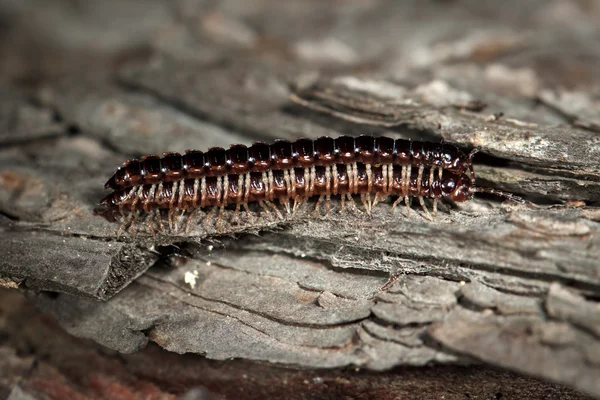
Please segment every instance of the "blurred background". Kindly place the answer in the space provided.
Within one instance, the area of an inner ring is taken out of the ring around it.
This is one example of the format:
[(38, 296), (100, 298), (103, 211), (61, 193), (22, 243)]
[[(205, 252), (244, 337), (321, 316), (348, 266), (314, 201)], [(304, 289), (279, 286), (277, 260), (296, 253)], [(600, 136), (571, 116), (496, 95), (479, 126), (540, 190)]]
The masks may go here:
[(548, 86), (574, 89), (598, 84), (600, 2), (593, 0), (531, 0), (527, 1), (459, 0), (398, 1), (390, 0), (292, 0), (280, 1), (258, 0), (105, 0), (1, 0), (0, 5), (0, 73), (3, 80), (28, 84), (81, 72), (113, 72), (122, 64), (133, 59), (149, 59), (157, 54), (208, 64), (239, 57), (250, 57), (324, 70), (378, 73), (399, 79), (422, 73), (456, 81), (462, 86), (493, 85), (508, 93), (533, 96), (541, 89)]

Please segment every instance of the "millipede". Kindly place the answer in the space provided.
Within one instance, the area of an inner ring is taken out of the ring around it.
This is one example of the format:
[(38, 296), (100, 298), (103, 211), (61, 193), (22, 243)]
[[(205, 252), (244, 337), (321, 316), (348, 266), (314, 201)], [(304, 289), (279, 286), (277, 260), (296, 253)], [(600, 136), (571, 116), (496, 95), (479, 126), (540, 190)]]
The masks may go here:
[(160, 210), (168, 210), (168, 224), (171, 229), (177, 229), (175, 214), (189, 212), (187, 228), (197, 210), (212, 207), (206, 219), (207, 224), (215, 210), (219, 209), (217, 225), (222, 226), (223, 209), (235, 203), (235, 220), (242, 206), (250, 216), (249, 203), (258, 203), (268, 215), (273, 211), (283, 218), (274, 200), (285, 206), (288, 213), (292, 213), (311, 196), (319, 196), (314, 212), (319, 215), (321, 203), (325, 200), (328, 216), (331, 211), (331, 196), (341, 195), (342, 210), (345, 198), (354, 203), (352, 195), (359, 195), (369, 215), (375, 205), (388, 196), (396, 196), (392, 210), (402, 199), (410, 212), (410, 200), (416, 196), (427, 218), (433, 219), (423, 199), (433, 199), (433, 211), (435, 216), (439, 199), (446, 198), (456, 202), (469, 201), (475, 192), (485, 192), (519, 200), (516, 196), (492, 189), (474, 187), (475, 174), (471, 160), (476, 150), (466, 154), (453, 145), (446, 143), (423, 142), (362, 135), (358, 137), (342, 136), (336, 138), (322, 137), (315, 140), (300, 138), (295, 141), (277, 140), (273, 143), (255, 142), (250, 146), (235, 144), (228, 149), (214, 147), (205, 152), (190, 149), (183, 154), (168, 152), (162, 156), (150, 155), (127, 161), (116, 170), (104, 187), (114, 191), (101, 200), (100, 204), (121, 214), (124, 226), (133, 224), (139, 214), (149, 215), (148, 228), (153, 232), (153, 220), (158, 213), (159, 229), (164, 229)]

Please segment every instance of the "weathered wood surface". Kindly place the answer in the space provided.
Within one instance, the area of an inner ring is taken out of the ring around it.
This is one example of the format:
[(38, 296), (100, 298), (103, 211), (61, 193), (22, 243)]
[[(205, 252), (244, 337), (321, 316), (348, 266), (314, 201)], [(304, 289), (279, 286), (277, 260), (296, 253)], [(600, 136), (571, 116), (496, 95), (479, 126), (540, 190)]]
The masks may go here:
[[(218, 7), (184, 1), (174, 3), (154, 29), (133, 25), (132, 30), (153, 31), (152, 41), (128, 35), (131, 54), (152, 56), (116, 65), (107, 61), (91, 72), (58, 63), (67, 76), (44, 80), (33, 89), (13, 85), (0, 91), (0, 207), (2, 232), (0, 270), (5, 285), (61, 293), (35, 299), (41, 308), (52, 312), (67, 331), (128, 354), (143, 348), (150, 340), (171, 351), (198, 353), (212, 359), (240, 358), (310, 368), (353, 366), (379, 371), (401, 366), (483, 363), (552, 380), (600, 396), (600, 140), (598, 96), (600, 77), (600, 10), (593, 3), (564, 1), (503, 4), (476, 2), (439, 2), (423, 3), (372, 1), (336, 7), (333, 2), (226, 2)], [(201, 213), (190, 231), (150, 235), (142, 222), (129, 234), (116, 238), (117, 225), (93, 213), (106, 179), (123, 160), (139, 155), (265, 140), (365, 132), (418, 139), (452, 141), (466, 149), (481, 148), (475, 159), (478, 185), (511, 191), (530, 200), (525, 206), (485, 197), (449, 207), (430, 223), (417, 210), (392, 214), (390, 203), (379, 205), (371, 218), (359, 212), (315, 218), (308, 206), (283, 221), (267, 217), (240, 224), (226, 222), (224, 234), (204, 225)], [(67, 53), (103, 60), (95, 50), (66, 48)], [(95, 8), (81, 1), (81, 20), (92, 19)], [(123, 45), (112, 44), (102, 54), (122, 57)], [(135, 6), (134, 1), (124, 1), (108, 14)], [(48, 38), (61, 44), (59, 33)]]
[(152, 343), (141, 351), (133, 354), (121, 354), (67, 334), (50, 318), (36, 311), (20, 294), (13, 290), (0, 289), (0, 372), (0, 397), (13, 400), (52, 399), (116, 398), (123, 399), (169, 399), (210, 400), (233, 399), (269, 399), (344, 398), (350, 395), (354, 398), (388, 400), (403, 398), (438, 399), (442, 393), (446, 399), (481, 398), (485, 399), (538, 398), (564, 400), (589, 398), (568, 387), (493, 367), (477, 365), (467, 366), (437, 366), (433, 368), (402, 367), (386, 373), (373, 372), (362, 369), (305, 369), (299, 370), (241, 360), (216, 361), (194, 354), (181, 355), (167, 351)]

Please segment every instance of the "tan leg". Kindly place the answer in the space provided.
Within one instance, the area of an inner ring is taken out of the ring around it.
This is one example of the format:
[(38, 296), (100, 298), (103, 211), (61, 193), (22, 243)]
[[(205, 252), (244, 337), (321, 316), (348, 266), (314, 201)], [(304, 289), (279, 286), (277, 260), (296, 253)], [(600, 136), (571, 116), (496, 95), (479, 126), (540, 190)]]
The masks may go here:
[(408, 181), (406, 177), (409, 174), (408, 169), (411, 168), (403, 164), (401, 172), (401, 181), (402, 195), (407, 197), (408, 193), (408, 184), (407, 186)]
[(133, 215), (136, 211), (136, 208), (137, 204), (142, 197), (143, 191), (143, 186), (139, 186), (139, 187), (132, 202), (130, 206), (130, 211)]
[(367, 213), (367, 215), (371, 215), (371, 199), (370, 194), (362, 194), (360, 195), (362, 203), (364, 206)]
[(352, 164), (353, 180), (353, 192), (354, 194), (358, 194), (358, 175), (357, 164), (356, 162)]
[(168, 214), (168, 222), (169, 230), (172, 231), (174, 230), (174, 220), (173, 222), (174, 217), (173, 217), (175, 210), (173, 209), (169, 209)]
[(308, 187), (309, 191), (307, 197), (310, 197), (314, 195), (314, 191), (316, 179), (316, 169), (314, 166), (310, 168), (310, 179)]
[(406, 175), (404, 179), (404, 186), (403, 191), (405, 196), (408, 196), (409, 192), (410, 184), (412, 173), (412, 166), (408, 165), (405, 170)]
[(129, 223), (129, 216), (124, 216), (122, 221), (116, 233), (117, 240), (123, 233), (127, 232), (127, 227)]
[(320, 195), (317, 201), (315, 206), (314, 215), (318, 217), (320, 214), (320, 207), (322, 200), (324, 196), (325, 195)]
[(402, 201), (403, 197), (401, 196), (397, 198), (392, 205), (392, 213), (395, 213), (397, 205)]
[(234, 213), (233, 220), (232, 222), (236, 224), (239, 222), (240, 203), (236, 203), (236, 207)]
[(178, 203), (178, 207), (179, 209), (183, 209), (184, 208), (185, 190), (185, 185), (183, 180), (182, 179), (179, 183), (179, 188)]
[(408, 197), (410, 196), (406, 196), (405, 195), (404, 200), (407, 210), (407, 215), (410, 215), (411, 207), (411, 202), (412, 202), (411, 198)]
[(268, 200), (270, 199), (270, 194), (269, 196), (270, 191), (268, 175), (266, 172), (263, 172), (262, 175), (262, 182), (265, 189), (265, 199)]
[(279, 219), (284, 219), (284, 218), (277, 206), (271, 201), (266, 201), (266, 204), (274, 210), (276, 214)]
[(202, 177), (201, 181), (200, 190), (200, 205), (201, 209), (206, 207), (207, 197), (208, 193), (207, 192), (207, 188), (206, 177)]
[(245, 174), (244, 195), (244, 198), (243, 203), (246, 204), (246, 208), (249, 200), (249, 197), (251, 188), (251, 184), (250, 173), (246, 173), (248, 174)]
[(192, 201), (194, 209), (195, 208), (199, 207), (198, 201), (199, 203), (199, 198), (198, 196), (200, 192), (200, 181), (199, 179), (195, 179), (194, 181), (193, 194)]
[[(422, 165), (421, 165), (418, 170), (417, 183), (417, 193), (421, 195), (422, 179), (424, 170), (424, 166)], [(410, 175), (408, 178), (410, 179)]]
[(156, 190), (157, 185), (152, 185), (150, 189), (147, 197), (143, 202), (143, 207), (144, 211), (148, 214), (150, 214), (150, 212), (149, 205), (154, 201), (154, 197)]
[(128, 228), (125, 228), (129, 231), (132, 231), (134, 228), (135, 223), (140, 214), (140, 212), (141, 211), (137, 210), (132, 214), (132, 218), (130, 224)]
[(174, 210), (173, 217), (173, 222), (174, 232), (179, 232), (179, 221), (180, 217), (184, 216), (186, 210), (184, 209), (181, 214), (178, 215), (177, 210)]
[(348, 191), (349, 193), (353, 193), (354, 180), (352, 168), (352, 165), (348, 164), (346, 166), (346, 170), (348, 182)]
[(285, 201), (282, 197), (282, 199), (280, 199), (280, 205), (281, 203), (284, 207), (286, 211), (286, 214), (289, 215), (293, 212), (291, 210), (289, 198), (285, 198)]
[(372, 205), (372, 209), (373, 208), (382, 200), (385, 199), (385, 195), (383, 195), (379, 192), (376, 192)]
[(434, 198), (433, 203), (433, 215), (436, 216), (437, 216), (438, 212), (437, 207), (438, 202), (438, 198)]
[(226, 206), (228, 201), (229, 195), (229, 190), (230, 186), (229, 181), (229, 177), (230, 176), (226, 175), (223, 178), (223, 195), (221, 201), (221, 206)]
[(250, 223), (254, 223), (254, 217), (251, 213), (251, 212), (247, 203), (243, 203), (242, 206), (244, 209), (247, 215), (250, 222)]
[(160, 209), (158, 210), (157, 211), (157, 217), (159, 229), (159, 232), (164, 232), (165, 230), (163, 222), (162, 213)]
[[(329, 166), (325, 167), (325, 177), (326, 191), (326, 195), (330, 195), (331, 193), (331, 183), (332, 178), (331, 173), (331, 168), (332, 167)], [(315, 179), (316, 181), (316, 176)]]
[(216, 206), (215, 205), (207, 215), (206, 214), (205, 221), (205, 230), (208, 231), (210, 230), (210, 224), (212, 223), (211, 219), (212, 220), (213, 215), (218, 207)]
[(347, 200), (348, 198), (349, 203), (351, 203), (353, 212), (359, 212), (358, 207), (357, 207), (355, 202), (351, 194), (349, 192), (347, 195), (346, 193)]
[(271, 217), (271, 211), (270, 213), (269, 209), (265, 203), (265, 201), (261, 200), (259, 202), (260, 205), (263, 209), (267, 215), (267, 216)]
[(220, 206), (219, 209), (216, 226), (218, 231), (221, 232), (223, 232), (223, 218), (224, 206)]
[(153, 223), (156, 211), (157, 210), (152, 210), (148, 213), (148, 217), (147, 223), (148, 231), (152, 236), (156, 236), (156, 233), (153, 227)]
[(293, 200), (292, 212), (293, 214), (298, 210), (300, 209), (304, 202), (304, 198), (299, 196), (295, 196)]
[(175, 207), (175, 201), (177, 197), (178, 190), (180, 182), (176, 181), (177, 182), (173, 182), (172, 193), (171, 200), (170, 198), (169, 205), (169, 210), (173, 210)]
[(244, 183), (244, 175), (240, 174), (239, 176), (238, 174), (238, 186), (236, 202), (237, 206), (235, 207), (239, 209), (239, 204), (242, 202), (244, 189), (243, 185)]
[(388, 171), (387, 192), (385, 193), (390, 194), (393, 192), (394, 171), (394, 167), (393, 164), (388, 164)]
[(289, 171), (289, 173), (291, 189), (290, 197), (294, 199), (296, 198), (296, 182), (295, 171), (292, 167)]
[(383, 165), (382, 166), (382, 173), (383, 189), (383, 193), (387, 193), (388, 191), (388, 166), (389, 165), (385, 164)]
[(432, 183), (433, 185), (434, 177), (435, 167), (431, 167), (433, 168), (430, 168), (429, 185), (431, 187)]
[[(368, 188), (367, 190), (369, 194), (369, 198), (370, 198), (370, 194), (372, 190), (373, 182), (373, 176), (371, 166), (370, 164), (365, 164), (367, 178), (367, 182)], [(369, 213), (370, 215), (370, 210)]]
[(346, 212), (345, 199), (345, 195), (341, 195), (340, 208), (340, 214), (344, 213)]
[(308, 168), (304, 168), (304, 180), (305, 188), (304, 186), (305, 191), (305, 195), (306, 197), (310, 197), (310, 169)]
[(331, 171), (333, 183), (333, 194), (336, 195), (338, 194), (339, 183), (338, 178), (337, 165), (335, 164), (331, 166)]
[(433, 222), (433, 218), (430, 213), (426, 206), (426, 205), (422, 196), (418, 196), (419, 201), (425, 213), (427, 219), (428, 219)]
[(274, 179), (273, 172), (270, 170), (269, 169), (268, 176), (268, 196), (267, 198), (271, 201), (275, 200), (274, 199), (274, 188), (275, 184), (274, 183)]
[(290, 174), (289, 170), (283, 170), (284, 180), (286, 187), (286, 193), (288, 197), (288, 199), (291, 195), (291, 189)]
[(327, 194), (326, 197), (326, 204), (327, 216), (331, 216), (331, 195)]
[(190, 213), (189, 214), (186, 223), (184, 232), (187, 233), (190, 231), (191, 221), (192, 223), (193, 218), (197, 213), (199, 209), (200, 208), (194, 208), (194, 210)]

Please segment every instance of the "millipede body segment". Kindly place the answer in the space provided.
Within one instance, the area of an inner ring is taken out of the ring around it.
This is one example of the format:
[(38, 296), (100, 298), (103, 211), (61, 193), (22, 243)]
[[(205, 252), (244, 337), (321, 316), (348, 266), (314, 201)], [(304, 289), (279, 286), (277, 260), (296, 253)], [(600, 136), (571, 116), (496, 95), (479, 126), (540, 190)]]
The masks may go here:
[(438, 199), (445, 197), (457, 202), (470, 200), (475, 190), (473, 185), (474, 173), (471, 161), (472, 153), (467, 155), (452, 145), (440, 143), (420, 142), (363, 135), (359, 137), (341, 136), (337, 138), (322, 137), (316, 140), (299, 139), (294, 142), (279, 140), (272, 144), (256, 142), (251, 146), (233, 145), (228, 149), (212, 148), (205, 152), (190, 149), (183, 155), (176, 153), (164, 153), (163, 157), (147, 156), (127, 162), (114, 173), (105, 186), (115, 190), (100, 202), (111, 210), (118, 209), (122, 216), (133, 215), (133, 221), (140, 212), (154, 216), (161, 209), (169, 209), (169, 225), (173, 223), (175, 212), (189, 212), (188, 225), (194, 211), (207, 207), (220, 208), (219, 222), (225, 205), (236, 204), (236, 219), (241, 206), (248, 212), (248, 203), (257, 202), (268, 212), (270, 207), (280, 214), (273, 201), (278, 200), (290, 213), (290, 199), (295, 207), (311, 196), (319, 195), (315, 212), (325, 198), (329, 214), (331, 195), (342, 195), (352, 201), (352, 195), (360, 195), (368, 213), (377, 202), (390, 195), (398, 196), (393, 208), (403, 199), (408, 208), (410, 198), (417, 197), (427, 216), (431, 218), (423, 198), (434, 199), (433, 208), (436, 213)]
[(197, 150), (187, 150), (183, 156), (178, 153), (164, 153), (162, 157), (151, 155), (125, 162), (105, 184), (105, 188), (117, 189), (146, 184), (177, 181), (181, 179), (199, 179), (203, 177), (222, 176), (229, 174), (241, 174), (317, 166), (331, 166), (337, 164), (351, 165), (355, 163), (374, 164), (390, 164), (396, 166), (435, 166), (460, 174), (470, 169), (472, 180), (474, 175), (471, 159), (473, 153), (467, 155), (454, 146), (446, 143), (421, 142), (363, 135), (358, 137), (342, 136), (336, 138), (324, 137), (313, 140), (301, 138), (293, 142), (285, 140), (278, 140), (271, 144), (256, 142), (249, 147), (241, 144), (231, 145), (229, 149), (214, 147), (205, 152)]

